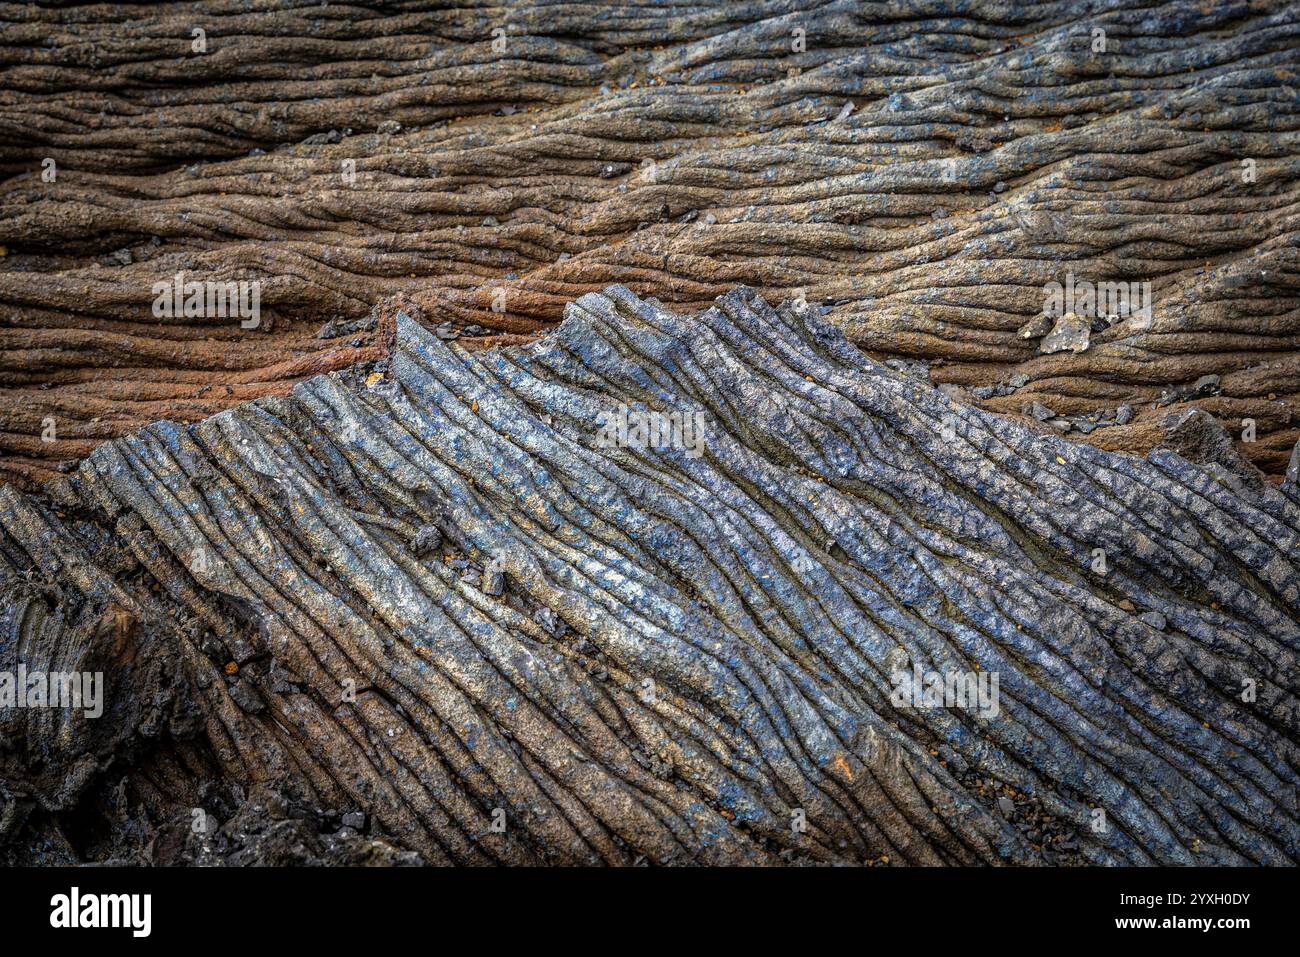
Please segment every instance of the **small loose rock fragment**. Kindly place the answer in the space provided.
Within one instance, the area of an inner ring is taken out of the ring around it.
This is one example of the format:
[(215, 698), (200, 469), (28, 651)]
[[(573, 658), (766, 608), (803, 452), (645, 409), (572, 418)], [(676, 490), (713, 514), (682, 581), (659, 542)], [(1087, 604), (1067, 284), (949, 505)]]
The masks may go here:
[(1200, 396), (1209, 396), (1218, 394), (1220, 387), (1220, 378), (1218, 375), (1208, 374), (1197, 379), (1193, 387), (1193, 391)]
[(537, 621), (548, 635), (552, 637), (562, 637), (565, 629), (565, 623), (550, 607), (542, 606), (535, 615)]
[[(927, 385), (932, 385), (929, 363), (922, 360), (911, 360), (899, 358), (892, 358), (885, 361), (887, 366), (900, 372), (907, 376)], [(809, 307), (815, 309), (819, 307)]]
[(251, 679), (245, 676), (241, 676), (229, 686), (230, 697), (241, 709), (250, 714), (255, 714), (264, 710), (266, 705)]
[(316, 338), (324, 340), (339, 338), (361, 332), (368, 332), (374, 330), (378, 323), (378, 317), (373, 314), (348, 321), (338, 317), (333, 318), (324, 324), (318, 332)]
[(1037, 315), (1022, 325), (1018, 331), (1018, 336), (1023, 339), (1038, 338), (1046, 335), (1053, 329), (1054, 321), (1048, 313), (1044, 312)]
[(339, 130), (333, 129), (331, 131), (314, 134), (307, 137), (302, 141), (303, 145), (324, 145), (335, 144), (341, 141), (342, 135)]
[(1161, 447), (1172, 450), (1188, 460), (1208, 469), (1224, 483), (1238, 490), (1262, 490), (1265, 481), (1263, 474), (1241, 455), (1232, 435), (1219, 420), (1202, 409), (1192, 407), (1168, 414), (1161, 422), (1163, 433)]
[(364, 812), (357, 811), (346, 813), (342, 817), (342, 822), (343, 826), (351, 828), (359, 832), (364, 831), (366, 824), (366, 815)]
[(420, 527), (409, 545), (410, 551), (417, 557), (424, 557), (433, 552), (442, 544), (443, 538), (441, 531), (435, 524), (429, 523)]
[(1073, 313), (1065, 313), (1056, 321), (1055, 325), (1039, 344), (1039, 351), (1044, 354), (1056, 353), (1067, 349), (1077, 353), (1084, 351), (1088, 348), (1091, 330), (1089, 321)]

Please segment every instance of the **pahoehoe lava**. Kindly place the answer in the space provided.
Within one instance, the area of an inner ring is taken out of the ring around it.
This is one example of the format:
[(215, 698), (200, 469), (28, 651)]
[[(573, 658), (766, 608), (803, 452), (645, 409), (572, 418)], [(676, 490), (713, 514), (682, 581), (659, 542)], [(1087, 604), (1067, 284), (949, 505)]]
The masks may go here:
[[(398, 308), (433, 327), (448, 323), (476, 347), (540, 334), (575, 297), (617, 283), (683, 311), (697, 311), (738, 284), (832, 308), (828, 318), (874, 357), (929, 361), (935, 381), (966, 390), (963, 399), (1012, 416), (1041, 413), (1081, 441), (1141, 455), (1163, 442), (1165, 417), (1194, 403), (1226, 426), (1242, 455), (1278, 483), (1300, 435), (1300, 304), (1297, 256), (1300, 6), (1285, 2), (1078, 2), (952, 4), (936, 2), (516, 4), (432, 9), (422, 2), (357, 5), (220, 1), (178, 5), (0, 5), (0, 397), (0, 471), (28, 487), (73, 466), (99, 444), (164, 418), (187, 423), (380, 353), (370, 331)], [(1126, 320), (1096, 331), (1087, 351), (1045, 354), (1015, 333), (1043, 307), (1043, 287), (1070, 274), (1095, 282), (1151, 282), (1155, 309), (1149, 326)], [(251, 331), (225, 320), (155, 318), (150, 286), (179, 273), (198, 280), (262, 282), (263, 323)], [(337, 318), (362, 330), (320, 339), (316, 332)]]
[[(817, 307), (734, 289), (698, 314), (677, 311), (614, 285), (571, 302), (560, 325), (535, 342), (472, 352), (401, 313), (384, 318), (373, 359), (187, 425), (164, 421), (98, 446), (76, 470), (32, 492), (0, 487), (0, 667), (102, 670), (108, 688), (105, 715), (0, 712), (0, 858), (8, 862), (772, 863), (1281, 864), (1299, 862), (1300, 487), (1262, 481), (1211, 418), (1186, 417), (1146, 458), (1108, 452), (972, 406), (867, 357)], [(896, 703), (891, 669), (998, 675), (997, 713)], [(602, 423), (618, 409), (698, 414), (704, 424), (699, 448), (601, 442)], [(218, 825), (201, 836), (190, 825), (199, 811)]]

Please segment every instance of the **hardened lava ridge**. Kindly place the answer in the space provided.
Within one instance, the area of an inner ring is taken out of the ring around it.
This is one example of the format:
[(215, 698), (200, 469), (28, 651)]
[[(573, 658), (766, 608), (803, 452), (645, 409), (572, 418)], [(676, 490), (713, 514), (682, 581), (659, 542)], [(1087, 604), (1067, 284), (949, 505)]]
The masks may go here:
[[(472, 353), (399, 315), (378, 363), (326, 374), (188, 426), (162, 422), (106, 444), (39, 494), (0, 488), (0, 663), (104, 673), (104, 715), (0, 710), (0, 858), (11, 861), (566, 863), (1283, 864), (1299, 861), (1300, 489), (1266, 483), (1238, 460), (1156, 448), (1145, 459), (1103, 451), (970, 406), (865, 357), (811, 307), (769, 305), (752, 290), (737, 288), (698, 315), (681, 315), (615, 285), (569, 304), (563, 323), (535, 343)], [(917, 675), (995, 679), (996, 698), (976, 708), (899, 694)], [(611, 420), (648, 414), (701, 424), (695, 443), (608, 437)]]

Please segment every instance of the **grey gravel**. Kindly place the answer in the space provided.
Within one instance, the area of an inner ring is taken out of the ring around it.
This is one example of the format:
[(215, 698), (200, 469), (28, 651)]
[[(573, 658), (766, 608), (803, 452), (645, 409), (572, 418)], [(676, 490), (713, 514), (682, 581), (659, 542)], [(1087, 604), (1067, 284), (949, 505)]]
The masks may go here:
[(349, 320), (339, 317), (335, 317), (326, 322), (316, 334), (316, 338), (323, 340), (338, 338), (362, 332), (368, 332), (373, 330), (377, 327), (378, 319), (377, 315), (372, 314), (364, 317)]
[(1152, 611), (1140, 615), (1139, 619), (1153, 628), (1157, 630), (1164, 630), (1167, 623), (1165, 616), (1158, 612)]

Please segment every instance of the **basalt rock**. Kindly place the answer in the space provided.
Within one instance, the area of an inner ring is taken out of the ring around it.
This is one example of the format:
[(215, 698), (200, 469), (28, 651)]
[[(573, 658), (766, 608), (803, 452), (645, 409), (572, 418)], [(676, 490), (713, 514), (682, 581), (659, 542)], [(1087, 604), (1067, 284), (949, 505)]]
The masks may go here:
[[(0, 745), (0, 854), (7, 860), (141, 860), (206, 863), (346, 861), (461, 863), (1295, 864), (1300, 861), (1300, 496), (1293, 485), (1230, 485), (1171, 448), (1140, 458), (1103, 451), (952, 400), (936, 387), (868, 359), (811, 308), (736, 289), (699, 315), (680, 315), (615, 286), (569, 305), (563, 324), (535, 343), (472, 353), (405, 316), (384, 333), (384, 356), (191, 424), (160, 423), (98, 447), (77, 470), (36, 493), (0, 488), (0, 580), (13, 622), (15, 602), (40, 602), (43, 625), (23, 628), (19, 654), (29, 664), (95, 660), (106, 673), (105, 716), (80, 722), (32, 721)], [(702, 448), (657, 429), (606, 442), (610, 421), (704, 422)], [(933, 695), (935, 678), (962, 676), (991, 695)], [(92, 760), (34, 770), (60, 749)], [(102, 609), (144, 627), (104, 627)]]
[[(366, 319), (400, 295), (409, 314), (479, 347), (539, 335), (574, 297), (616, 281), (672, 307), (695, 312), (739, 282), (819, 308), (878, 359), (931, 360), (935, 381), (975, 389), (1027, 374), (1025, 389), (980, 400), (1008, 415), (1036, 400), (1072, 418), (1128, 403), (1133, 421), (1086, 436), (1103, 447), (1144, 453), (1162, 441), (1163, 391), (1214, 373), (1223, 386), (1202, 408), (1231, 427), (1253, 418), (1257, 435), (1240, 452), (1277, 482), (1300, 435), (1300, 312), (1297, 205), (1300, 164), (1300, 6), (1280, 0), (1225, 5), (1192, 0), (967, 4), (959, 13), (933, 2), (515, 4), (471, 9), (392, 1), (375, 8), (205, 1), (186, 5), (3, 5), (0, 22), (0, 257), (0, 466), (11, 479), (45, 480), (109, 440), (163, 418), (187, 423), (381, 353)], [(1016, 331), (1045, 308), (1044, 287), (1070, 275), (1088, 283), (1151, 283), (1152, 318), (1099, 322), (1086, 351), (1042, 354)], [(260, 281), (261, 322), (250, 329), (228, 316), (157, 318), (152, 286), (181, 274), (184, 281)], [(324, 323), (358, 333), (318, 339)]]
[(1074, 352), (1083, 352), (1088, 348), (1091, 331), (1089, 321), (1072, 313), (1066, 313), (1057, 319), (1052, 329), (1047, 333), (1039, 344), (1039, 351), (1044, 354), (1061, 352), (1067, 349)]

